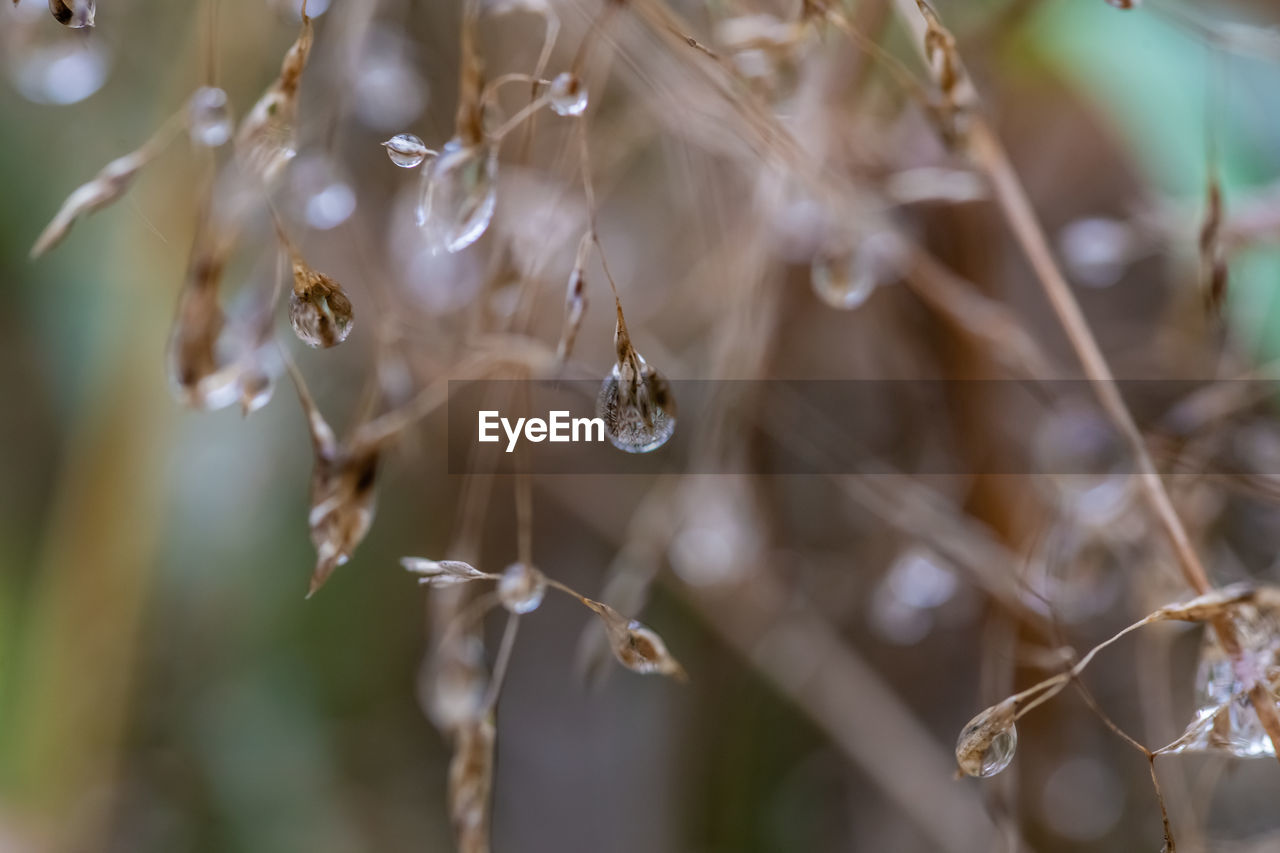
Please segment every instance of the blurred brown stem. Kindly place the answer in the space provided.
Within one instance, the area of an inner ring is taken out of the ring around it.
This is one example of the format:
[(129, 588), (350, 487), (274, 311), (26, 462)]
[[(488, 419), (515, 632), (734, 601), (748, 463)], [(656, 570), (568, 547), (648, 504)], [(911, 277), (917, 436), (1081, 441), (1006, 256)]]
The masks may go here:
[[(1115, 385), (1114, 377), (1066, 280), (1059, 268), (1026, 193), (996, 134), (981, 116), (974, 114), (967, 133), (968, 154), (988, 173), (999, 205), (1071, 343), (1106, 412), (1123, 435), (1135, 459), (1142, 492), (1173, 547), (1186, 582), (1200, 595), (1213, 588), (1147, 449), (1141, 433)], [(1265, 685), (1259, 682), (1249, 692), (1251, 702), (1280, 760), (1280, 714)], [(916, 37), (912, 40), (926, 62), (924, 36), (925, 22), (915, 0), (895, 0), (897, 12)], [(1242, 653), (1233, 622), (1226, 616), (1214, 619), (1211, 623), (1228, 655), (1236, 662)]]

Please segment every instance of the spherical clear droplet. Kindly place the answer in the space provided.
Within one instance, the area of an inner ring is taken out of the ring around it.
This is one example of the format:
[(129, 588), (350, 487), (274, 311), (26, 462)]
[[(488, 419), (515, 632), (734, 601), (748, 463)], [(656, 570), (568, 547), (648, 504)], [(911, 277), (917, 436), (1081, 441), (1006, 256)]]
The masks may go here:
[(54, 26), (48, 20), (46, 12), (33, 3), (24, 3), (12, 9), (11, 15), (0, 24), (0, 60), (15, 88), (24, 98), (35, 103), (65, 105), (79, 102), (99, 91), (106, 81), (111, 62), (106, 43), (99, 39), (86, 40), (81, 33)]
[(485, 145), (466, 146), (458, 138), (449, 142), (424, 172), (422, 193), (417, 210), (417, 223), (424, 231), (428, 248), (433, 252), (458, 252), (474, 243), (488, 228), (496, 206), (497, 172), (497, 151)]
[(503, 606), (509, 611), (516, 614), (525, 614), (537, 609), (544, 597), (547, 586), (546, 577), (540, 570), (524, 563), (514, 563), (505, 569), (498, 583), (498, 593)]
[(1016, 725), (1010, 725), (1007, 729), (999, 733), (992, 739), (991, 743), (982, 755), (981, 776), (986, 777), (994, 776), (1006, 768), (1011, 762), (1016, 751), (1017, 737)]
[(330, 230), (344, 223), (354, 214), (357, 204), (356, 194), (348, 177), (338, 164), (327, 156), (318, 153), (305, 155), (296, 161), (288, 174), (288, 202), (294, 216), (305, 221), (312, 228), (318, 230)]
[(207, 147), (217, 147), (226, 143), (231, 137), (233, 129), (227, 94), (222, 88), (206, 86), (197, 89), (190, 99), (188, 109), (188, 127), (191, 140), (195, 144)]
[(639, 376), (633, 375), (632, 367), (616, 364), (604, 381), (597, 399), (596, 414), (604, 420), (607, 438), (616, 448), (631, 453), (646, 453), (658, 449), (668, 441), (674, 432), (676, 423), (674, 400), (664, 377), (646, 363), (639, 354), (635, 352), (634, 357), (639, 366)]
[(386, 149), (391, 162), (402, 168), (414, 168), (421, 164), (428, 154), (428, 150), (420, 138), (412, 134), (401, 133), (382, 143)]
[(578, 116), (584, 113), (588, 104), (588, 92), (578, 76), (570, 72), (563, 72), (552, 81), (549, 92), (549, 102), (552, 110), (560, 116)]
[(428, 101), (429, 92), (427, 82), (419, 72), (415, 60), (417, 47), (397, 29), (382, 25), (373, 25), (370, 29), (350, 68), (353, 113), (363, 125), (382, 131), (391, 131), (414, 122), (422, 113)]

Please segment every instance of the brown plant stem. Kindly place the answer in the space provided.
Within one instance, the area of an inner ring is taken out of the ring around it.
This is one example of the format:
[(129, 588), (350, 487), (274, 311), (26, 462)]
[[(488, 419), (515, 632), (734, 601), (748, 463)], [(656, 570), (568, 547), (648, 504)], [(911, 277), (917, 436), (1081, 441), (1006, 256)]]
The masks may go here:
[[(1117, 387), (1109, 367), (1078, 304), (1051, 251), (1035, 211), (996, 134), (981, 116), (974, 114), (966, 138), (968, 155), (989, 174), (996, 200), (1045, 293), (1105, 411), (1122, 434), (1136, 462), (1141, 491), (1173, 548), (1186, 582), (1200, 595), (1213, 587), (1176, 511), (1142, 436)], [(1251, 687), (1249, 697), (1280, 761), (1280, 713), (1263, 683)], [(915, 0), (894, 0), (899, 15), (917, 37), (912, 40), (924, 58), (924, 21)], [(1223, 647), (1234, 663), (1240, 659), (1241, 650), (1233, 622), (1226, 616), (1214, 618), (1211, 623)]]

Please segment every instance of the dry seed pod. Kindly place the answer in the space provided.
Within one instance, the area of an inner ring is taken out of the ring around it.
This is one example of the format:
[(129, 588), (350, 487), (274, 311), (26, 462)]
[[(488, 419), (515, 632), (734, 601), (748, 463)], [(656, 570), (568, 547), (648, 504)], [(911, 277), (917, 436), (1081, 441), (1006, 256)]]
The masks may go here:
[(493, 760), (496, 732), (491, 713), (482, 717), (464, 722), (456, 731), (453, 756), (449, 770), (449, 808), (459, 853), (489, 853), (489, 815), (493, 770)]
[(985, 710), (970, 721), (962, 730), (956, 746), (956, 757), (960, 770), (968, 776), (987, 777), (995, 775), (1007, 767), (1015, 753), (1017, 741), (1016, 727), (1014, 722), (1016, 707), (1015, 701), (1011, 698)]
[(270, 85), (241, 123), (235, 140), (236, 152), (249, 171), (265, 182), (271, 182), (296, 154), (298, 95), (301, 76), (306, 66), (313, 41), (313, 26), (310, 18), (304, 13), (302, 17), (302, 29), (297, 39), (285, 55), (278, 78)]
[(369, 442), (340, 443), (317, 408), (296, 368), (290, 365), (290, 371), (298, 391), (299, 398), (307, 417), (315, 456), (311, 487), (311, 509), (308, 517), (311, 539), (318, 554), (307, 597), (313, 595), (339, 566), (347, 562), (370, 528), (374, 516), (376, 503), (375, 483), (379, 458), (379, 446)]
[(497, 153), (494, 147), (482, 144), (466, 145), (459, 137), (447, 142), (441, 152), (423, 171), (421, 195), (416, 211), (416, 223), (424, 231), (427, 248), (434, 254), (461, 251), (479, 239), (490, 225), (496, 205), (497, 175)]
[(182, 403), (199, 409), (214, 410), (233, 404), (240, 395), (237, 371), (226, 368), (219, 359), (218, 342), (226, 323), (226, 317), (219, 299), (219, 284), (225, 268), (231, 244), (223, 235), (213, 233), (207, 217), (198, 226), (168, 346), (168, 357), (170, 377), (175, 394)]
[(446, 635), (428, 660), (419, 683), (420, 702), (430, 720), (442, 732), (451, 733), (475, 719), (480, 713), (488, 686), (488, 674), (484, 661), (484, 643), (474, 633)]
[(38, 258), (55, 246), (66, 236), (72, 226), (80, 217), (98, 210), (118, 200), (129, 188), (141, 168), (153, 159), (155, 153), (149, 142), (141, 148), (108, 163), (94, 178), (71, 193), (39, 237), (30, 252), (31, 258)]
[(687, 681), (687, 673), (668, 651), (660, 636), (637, 620), (629, 619), (606, 604), (588, 599), (583, 599), (583, 603), (596, 613), (603, 622), (613, 653), (620, 663), (633, 671), (644, 674), (656, 673), (670, 676), (680, 681)]
[(490, 578), (491, 576), (462, 561), (434, 561), (413, 557), (403, 557), (400, 564), (407, 570), (421, 576), (418, 582), (432, 586), (448, 586), (475, 580)]
[(515, 614), (525, 614), (537, 609), (544, 598), (548, 583), (545, 576), (539, 569), (518, 561), (507, 567), (499, 578), (498, 593), (501, 602), (508, 611)]
[(345, 341), (353, 328), (353, 306), (338, 282), (310, 267), (296, 254), (293, 259), (294, 282), (289, 301), (289, 313), (291, 324), (298, 338), (312, 348), (330, 348)]
[(1163, 621), (1167, 620), (1197, 622), (1205, 622), (1226, 614), (1235, 606), (1253, 601), (1257, 594), (1256, 588), (1246, 582), (1216, 589), (1183, 603), (1168, 605), (1160, 608), (1149, 617), (1150, 621)]
[(649, 365), (631, 344), (621, 307), (618, 302), (615, 336), (617, 361), (603, 383), (597, 399), (596, 414), (604, 420), (607, 437), (615, 447), (629, 453), (643, 453), (652, 451), (664, 445), (674, 433), (677, 409), (675, 401), (665, 377)]
[(50, 12), (59, 23), (70, 28), (76, 29), (95, 26), (96, 0), (53, 0), (49, 0)]
[(1221, 240), (1224, 218), (1224, 206), (1221, 186), (1216, 175), (1211, 175), (1206, 191), (1206, 209), (1199, 236), (1199, 247), (1202, 289), (1207, 310), (1214, 314), (1219, 314), (1226, 296), (1229, 274), (1225, 250)]
[(585, 266), (591, 242), (591, 234), (584, 235), (580, 242), (574, 266), (567, 285), (565, 309), (565, 319), (562, 334), (558, 344), (556, 358), (558, 362), (564, 362), (570, 356), (588, 304), (585, 294)]

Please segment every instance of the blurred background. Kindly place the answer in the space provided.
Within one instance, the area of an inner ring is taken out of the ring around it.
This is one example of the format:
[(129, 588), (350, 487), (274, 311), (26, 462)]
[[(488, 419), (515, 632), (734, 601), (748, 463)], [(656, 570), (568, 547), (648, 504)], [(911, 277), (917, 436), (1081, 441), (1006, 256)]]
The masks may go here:
[[(62, 200), (107, 162), (141, 145), (201, 85), (216, 79), (240, 117), (275, 77), (300, 24), (287, 0), (118, 0), (101, 4), (92, 31), (61, 28), (38, 0), (0, 7), (0, 377), (0, 851), (395, 851), (452, 849), (446, 790), (451, 741), (432, 726), (430, 647), (451, 612), (397, 565), (402, 555), (442, 558), (458, 545), (460, 495), (471, 478), (449, 472), (438, 418), (411, 428), (383, 460), (371, 535), (317, 596), (303, 600), (314, 559), (306, 524), (312, 453), (304, 416), (286, 380), (261, 412), (185, 410), (170, 393), (164, 354), (204, 188), (229, 155), (176, 140), (115, 205), (78, 223), (60, 248), (33, 263), (27, 252)], [(944, 413), (904, 405), (892, 423), (909, 445), (913, 422), (945, 420), (951, 441), (911, 452), (962, 457), (968, 477), (540, 476), (534, 486), (534, 560), (549, 575), (645, 620), (690, 673), (688, 685), (612, 667), (589, 687), (581, 674), (588, 611), (561, 595), (523, 619), (499, 706), (491, 809), (495, 851), (782, 851), (1157, 850), (1163, 836), (1146, 760), (1114, 736), (1073, 690), (1021, 722), (1013, 766), (994, 780), (953, 780), (955, 736), (976, 711), (1062, 668), (1065, 647), (1083, 651), (1160, 604), (1187, 594), (1167, 549), (1123, 478), (1097, 470), (1085, 490), (1044, 477), (981, 474), (1010, 441), (1070, 454), (1098, 415), (1053, 402), (1028, 420), (960, 391)], [(279, 325), (327, 418), (342, 432), (375, 381), (390, 407), (442, 371), (476, 336), (501, 330), (556, 345), (567, 279), (588, 217), (574, 122), (587, 123), (602, 242), (637, 348), (671, 379), (1017, 379), (1014, 328), (1069, 377), (1078, 365), (977, 169), (947, 146), (882, 55), (846, 35), (850, 27), (931, 86), (893, 2), (831, 3), (843, 27), (806, 21), (799, 2), (518, 0), (485, 4), (477, 39), (488, 77), (534, 70), (549, 13), (560, 27), (546, 77), (570, 67), (585, 42), (586, 118), (540, 113), (503, 144), (494, 225), (465, 253), (431, 256), (412, 224), (419, 174), (395, 168), (378, 143), (409, 131), (437, 149), (455, 133), (461, 4), (434, 0), (312, 0), (317, 42), (301, 87), (300, 146), (273, 198), (310, 263), (342, 282), (356, 307), (355, 333), (335, 351), (306, 351)], [(939, 0), (938, 7), (1118, 376), (1202, 381), (1243, 376), (1279, 355), (1280, 15), (1272, 3), (1152, 0), (1125, 12), (1102, 0)], [(1280, 528), (1272, 486), (1280, 437), (1265, 398), (1236, 405), (1201, 432), (1255, 460), (1259, 477), (1178, 477), (1174, 497), (1215, 580), (1274, 580)], [(1280, 842), (1276, 764), (1204, 754), (1158, 761), (1180, 849), (1267, 850)], [(1104, 655), (1085, 680), (1107, 714), (1149, 747), (1172, 741), (1191, 719), (1200, 630), (1160, 626)], [(1231, 283), (1219, 314), (1205, 309), (1196, 243), (1213, 169), (1225, 188)], [(517, 558), (510, 479), (489, 481), (470, 559), (493, 573)], [(573, 357), (586, 375), (604, 376), (613, 361), (613, 310), (602, 267), (587, 267), (589, 308)], [(269, 281), (275, 249), (269, 224), (254, 220), (221, 286), (230, 311)], [(767, 425), (729, 421), (696, 429), (702, 453), (746, 456)], [(500, 105), (508, 117), (528, 101), (529, 87), (511, 84)], [(495, 615), (483, 627), (491, 659), (504, 623)], [(833, 265), (855, 257), (862, 294)], [(940, 310), (936, 279), (960, 288)], [(675, 19), (706, 53), (672, 36)]]

